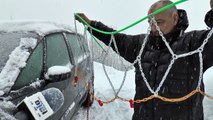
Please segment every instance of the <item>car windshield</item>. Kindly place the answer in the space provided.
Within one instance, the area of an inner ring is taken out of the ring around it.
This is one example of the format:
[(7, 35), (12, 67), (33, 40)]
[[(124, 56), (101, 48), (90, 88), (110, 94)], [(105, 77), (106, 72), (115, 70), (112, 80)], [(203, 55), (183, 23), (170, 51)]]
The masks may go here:
[(14, 49), (18, 46), (19, 46), (19, 41), (20, 43), (21, 38), (32, 37), (34, 36), (35, 38), (35, 34), (22, 33), (18, 32), (8, 32), (10, 33), (4, 32), (0, 32), (0, 74), (2, 70), (6, 63), (9, 58), (9, 56)]

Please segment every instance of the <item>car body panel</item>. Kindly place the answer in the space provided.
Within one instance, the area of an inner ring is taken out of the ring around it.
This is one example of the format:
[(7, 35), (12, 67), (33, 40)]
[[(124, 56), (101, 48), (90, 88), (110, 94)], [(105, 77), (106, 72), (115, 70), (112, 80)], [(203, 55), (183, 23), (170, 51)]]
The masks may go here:
[[(11, 101), (15, 104), (17, 104), (22, 101), (24, 97), (29, 96), (39, 91), (54, 87), (59, 89), (63, 94), (65, 99), (63, 104), (48, 120), (54, 120), (63, 119), (67, 120), (71, 119), (82, 103), (85, 100), (88, 93), (86, 89), (86, 85), (93, 85), (94, 76), (93, 69), (93, 65), (91, 57), (88, 48), (87, 42), (83, 36), (74, 32), (68, 27), (63, 25), (55, 24), (49, 25), (51, 24), (46, 22), (42, 23), (38, 23), (34, 22), (31, 25), (29, 21), (26, 24), (22, 23), (18, 25), (14, 23), (11, 25), (3, 25), (6, 26), (12, 26), (4, 33), (13, 33), (20, 32), (26, 34), (30, 33), (35, 35), (34, 38), (37, 39), (36, 47), (33, 49), (29, 49), (28, 51), (30, 55), (26, 62), (26, 66), (20, 69), (20, 73), (8, 93), (5, 94), (1, 97), (11, 97)], [(53, 66), (65, 66), (70, 68), (71, 72), (69, 76), (61, 78), (57, 80), (52, 81), (47, 79), (45, 75), (47, 74), (48, 69)], [(49, 26), (48, 30), (43, 30), (46, 24)], [(73, 40), (78, 43), (75, 45), (70, 43)], [(40, 28), (34, 24), (40, 24), (42, 28)], [(13, 24), (16, 28), (12, 29)], [(4, 31), (1, 29), (0, 27), (0, 31)], [(26, 27), (28, 29), (22, 29)], [(76, 82), (76, 85), (72, 84)], [(71, 38), (75, 39), (70, 40)], [(75, 49), (72, 48), (75, 47)]]

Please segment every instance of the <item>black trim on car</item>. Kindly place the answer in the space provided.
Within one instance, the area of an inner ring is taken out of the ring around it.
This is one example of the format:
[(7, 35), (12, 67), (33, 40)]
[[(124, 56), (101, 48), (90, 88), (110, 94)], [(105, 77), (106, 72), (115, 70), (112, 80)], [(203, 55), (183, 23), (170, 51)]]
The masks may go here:
[(71, 51), (71, 47), (69, 43), (68, 45), (68, 42), (67, 37), (65, 32), (61, 33), (63, 34), (65, 44), (66, 44), (69, 56), (69, 57), (71, 64), (75, 65), (73, 64), (75, 64), (74, 60), (74, 56), (72, 52)]
[(42, 64), (43, 62), (42, 68), (42, 72), (40, 78), (43, 79), (44, 79), (44, 76), (47, 71), (47, 67), (46, 69), (47, 63), (46, 64), (47, 56), (47, 44), (45, 38), (45, 37), (42, 38), (43, 48), (43, 59)]

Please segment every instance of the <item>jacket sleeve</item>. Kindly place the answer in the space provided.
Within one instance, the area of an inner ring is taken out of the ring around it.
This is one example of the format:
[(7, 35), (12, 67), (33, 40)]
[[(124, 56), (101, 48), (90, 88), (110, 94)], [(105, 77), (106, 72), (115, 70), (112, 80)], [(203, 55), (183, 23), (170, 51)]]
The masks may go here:
[[(207, 43), (204, 48), (203, 54), (204, 70), (208, 69), (209, 67), (213, 66), (213, 33), (212, 35), (209, 39)], [(208, 27), (212, 29), (213, 29), (213, 11), (211, 10), (208, 12), (207, 13), (205, 17), (205, 22)], [(203, 38), (202, 42), (203, 44), (203, 40), (206, 39), (207, 36), (210, 31), (211, 30), (207, 30), (205, 34), (205, 38)]]
[[(208, 41), (205, 45), (202, 52), (203, 60), (203, 72), (204, 72), (209, 68), (212, 66), (213, 66), (213, 33), (212, 35), (208, 40)], [(193, 35), (192, 46), (193, 46), (193, 50), (198, 49), (204, 42), (204, 41), (207, 37), (210, 31), (208, 30), (203, 30), (199, 31), (195, 31)]]
[[(114, 36), (118, 49), (118, 50), (120, 54), (123, 58), (131, 63), (136, 59), (138, 47), (142, 44), (143, 40), (143, 39), (145, 35), (142, 34), (138, 35), (129, 35), (118, 33), (119, 34), (115, 34)], [(92, 29), (92, 34), (101, 41), (107, 45), (109, 44), (111, 37), (111, 35), (108, 35), (97, 32), (93, 30)], [(104, 31), (110, 32), (114, 31), (116, 31), (111, 28), (107, 27), (107, 26), (100, 22), (94, 21), (92, 21), (91, 24), (91, 26), (97, 29)], [(111, 46), (115, 52), (115, 48), (113, 44)]]

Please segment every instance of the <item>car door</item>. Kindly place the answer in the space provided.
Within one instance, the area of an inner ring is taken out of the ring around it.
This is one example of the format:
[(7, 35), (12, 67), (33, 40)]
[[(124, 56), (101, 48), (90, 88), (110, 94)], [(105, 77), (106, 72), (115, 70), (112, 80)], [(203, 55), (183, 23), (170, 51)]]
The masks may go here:
[(57, 120), (63, 118), (68, 119), (73, 112), (74, 112), (75, 106), (75, 100), (77, 96), (78, 92), (78, 88), (77, 88), (72, 85), (72, 80), (73, 82), (74, 78), (75, 69), (71, 59), (72, 59), (70, 51), (68, 51), (67, 46), (67, 44), (62, 33), (58, 32), (60, 33), (57, 33), (51, 34), (45, 37), (45, 53), (46, 51), (45, 65), (47, 70), (52, 67), (55, 66), (66, 66), (70, 68), (71, 70), (71, 77), (67, 77), (67, 78), (63, 80), (59, 80), (58, 82), (51, 82), (45, 87), (48, 88), (53, 87), (58, 88), (61, 90), (64, 96), (64, 103), (62, 107), (53, 115), (49, 118), (47, 119), (52, 120)]
[[(88, 81), (88, 76), (90, 71), (89, 62), (87, 60), (88, 57), (87, 52), (86, 52), (82, 42), (80, 36), (77, 34), (66, 33), (66, 35), (68, 42), (70, 46), (71, 51), (73, 52), (74, 60), (76, 67), (75, 73), (78, 79), (76, 82), (76, 87), (78, 87), (79, 91), (79, 95), (78, 99), (81, 100), (84, 96), (86, 92), (87, 89), (86, 88)], [(87, 41), (82, 41), (85, 42)]]
[[(86, 74), (84, 75), (86, 75), (86, 79), (87, 83), (92, 83), (93, 85), (92, 81), (94, 77), (93, 70), (93, 62), (91, 57), (90, 54), (87, 41), (85, 38), (86, 37), (80, 36), (78, 36), (79, 43), (83, 54), (82, 55), (84, 59), (82, 62), (83, 66), (84, 64), (83, 69), (85, 69)], [(84, 91), (84, 86), (81, 86), (81, 91)]]

